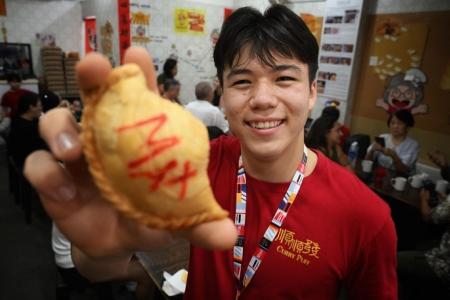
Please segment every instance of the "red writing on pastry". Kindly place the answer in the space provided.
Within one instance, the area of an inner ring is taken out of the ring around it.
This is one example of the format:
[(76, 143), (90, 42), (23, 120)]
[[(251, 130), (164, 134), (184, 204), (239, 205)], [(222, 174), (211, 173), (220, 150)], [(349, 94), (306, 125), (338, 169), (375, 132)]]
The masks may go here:
[(156, 116), (141, 120), (129, 125), (122, 126), (117, 129), (118, 133), (120, 134), (131, 129), (135, 129), (139, 127), (152, 126), (145, 141), (139, 148), (139, 151), (146, 147), (147, 153), (128, 162), (129, 177), (133, 178), (144, 177), (149, 180), (149, 189), (152, 191), (156, 191), (163, 184), (167, 186), (180, 185), (179, 197), (182, 201), (186, 195), (188, 182), (190, 178), (196, 175), (196, 170), (192, 169), (189, 161), (184, 162), (182, 174), (178, 176), (168, 177), (167, 174), (179, 165), (177, 160), (172, 160), (166, 163), (165, 166), (160, 169), (153, 172), (147, 171), (140, 171), (136, 169), (143, 164), (153, 159), (167, 150), (180, 143), (179, 137), (173, 136), (162, 138), (157, 138), (155, 137), (167, 121), (167, 117), (164, 113)]

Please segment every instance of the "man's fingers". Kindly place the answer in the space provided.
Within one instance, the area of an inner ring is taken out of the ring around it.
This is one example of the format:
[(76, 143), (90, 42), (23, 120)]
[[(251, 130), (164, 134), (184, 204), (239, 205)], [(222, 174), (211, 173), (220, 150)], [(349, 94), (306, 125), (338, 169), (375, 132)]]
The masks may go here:
[(88, 95), (90, 92), (94, 91), (106, 82), (108, 76), (112, 69), (111, 65), (108, 59), (104, 56), (100, 54), (95, 52), (91, 52), (84, 57), (76, 66), (77, 79), (79, 87), (81, 90), (83, 95)]
[(198, 225), (184, 233), (183, 236), (187, 237), (193, 245), (208, 249), (224, 250), (229, 249), (233, 247), (236, 241), (237, 237), (237, 232), (234, 224), (231, 219), (227, 218), (221, 220), (209, 222)]
[(74, 160), (79, 158), (82, 150), (79, 138), (79, 133), (80, 129), (73, 116), (70, 111), (64, 108), (60, 108), (51, 110), (41, 117), (39, 124), (40, 136), (46, 141), (55, 157), (60, 160), (67, 161)]
[(142, 70), (146, 78), (147, 85), (149, 89), (158, 94), (159, 92), (157, 86), (155, 69), (150, 55), (146, 49), (139, 47), (129, 47), (125, 53), (124, 58), (124, 64), (130, 63), (134, 63), (138, 65)]
[(28, 156), (25, 162), (24, 173), (27, 178), (40, 194), (43, 203), (47, 211), (52, 218), (56, 220), (67, 217), (78, 210), (81, 204), (74, 200), (76, 197), (78, 192), (71, 178), (64, 169), (61, 164), (57, 162), (49, 152), (40, 150), (34, 152)]

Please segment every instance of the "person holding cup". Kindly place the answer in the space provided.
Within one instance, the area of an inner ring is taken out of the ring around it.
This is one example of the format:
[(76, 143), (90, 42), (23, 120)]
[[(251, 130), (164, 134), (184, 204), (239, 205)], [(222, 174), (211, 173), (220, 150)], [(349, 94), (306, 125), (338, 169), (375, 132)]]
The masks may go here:
[(420, 147), (417, 141), (408, 136), (408, 129), (414, 126), (414, 119), (411, 113), (407, 110), (398, 110), (389, 116), (387, 123), (391, 133), (381, 134), (368, 149), (366, 159), (376, 161), (377, 164), (387, 169), (391, 169), (398, 173), (407, 174), (413, 173), (420, 149)]

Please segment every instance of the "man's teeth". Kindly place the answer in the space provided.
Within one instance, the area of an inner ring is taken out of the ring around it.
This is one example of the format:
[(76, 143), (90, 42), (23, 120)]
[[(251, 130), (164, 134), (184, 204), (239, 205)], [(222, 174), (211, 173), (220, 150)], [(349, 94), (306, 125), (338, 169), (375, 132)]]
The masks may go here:
[(268, 129), (276, 127), (280, 125), (281, 123), (281, 121), (266, 121), (262, 122), (262, 121), (260, 122), (250, 122), (251, 127), (258, 129)]

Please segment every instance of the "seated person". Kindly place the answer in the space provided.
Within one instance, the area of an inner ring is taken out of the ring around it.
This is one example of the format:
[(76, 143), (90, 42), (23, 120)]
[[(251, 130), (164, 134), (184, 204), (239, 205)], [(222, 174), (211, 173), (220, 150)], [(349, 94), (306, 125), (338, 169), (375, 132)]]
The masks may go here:
[[(52, 246), (56, 267), (64, 282), (66, 284), (72, 289), (81, 292), (88, 288), (93, 288), (98, 300), (111, 300), (115, 299), (113, 296), (112, 281), (100, 282), (93, 283), (78, 272), (73, 262), (71, 254), (71, 243), (63, 234), (53, 222), (52, 229)], [(138, 259), (133, 258), (128, 269), (127, 276), (124, 278), (114, 278), (114, 280), (121, 281), (132, 281), (137, 283), (135, 292), (136, 300), (142, 300), (151, 299), (151, 295), (156, 287), (142, 266)]]
[[(422, 190), (420, 194), (421, 202), (421, 212), (425, 221), (431, 221), (436, 224), (447, 226), (447, 230), (442, 237), (439, 246), (426, 251), (402, 251), (398, 253), (398, 270), (400, 299), (425, 299), (426, 293), (428, 299), (450, 299), (450, 262), (450, 227), (448, 227), (450, 223), (450, 198), (445, 199), (445, 195), (438, 194), (439, 200), (439, 204), (431, 209), (430, 204), (430, 192)], [(420, 292), (424, 291), (425, 295)]]
[(21, 84), (22, 82), (21, 77), (17, 74), (8, 74), (7, 77), (7, 81), (10, 86), (9, 90), (3, 94), (1, 101), (1, 106), (5, 108), (7, 113), (10, 117), (14, 117), (16, 114), (18, 103), (21, 96), (30, 91), (21, 88)]
[(21, 169), (23, 168), (24, 162), (27, 156), (34, 151), (40, 149), (47, 149), (45, 142), (40, 138), (38, 127), (38, 120), (42, 112), (42, 106), (38, 94), (32, 92), (28, 92), (22, 96), (19, 101), (17, 111), (17, 116), (12, 119), (8, 142), (8, 150), (17, 166)]
[(341, 125), (335, 118), (331, 118), (327, 116), (322, 116), (315, 120), (310, 129), (307, 136), (305, 141), (307, 146), (319, 150), (332, 160), (351, 171), (353, 170), (347, 157), (343, 151), (340, 145), (340, 141), (341, 133), (340, 129)]
[(10, 118), (5, 111), (6, 110), (2, 107), (0, 107), (0, 146), (6, 144), (6, 137), (8, 134), (10, 127), (11, 120)]
[(217, 127), (224, 133), (229, 132), (228, 123), (220, 109), (212, 105), (213, 95), (213, 88), (209, 82), (204, 81), (197, 84), (195, 88), (195, 94), (197, 99), (187, 104), (185, 108), (189, 111), (196, 117), (203, 122), (205, 126), (210, 127), (212, 126)]
[(428, 155), (430, 159), (434, 164), (440, 168), (441, 172), (441, 177), (446, 180), (450, 182), (450, 165), (449, 165), (447, 160), (442, 152), (438, 151), (434, 151), (429, 153), (428, 154)]
[(415, 164), (417, 160), (420, 149), (420, 147), (417, 141), (408, 136), (408, 129), (414, 126), (414, 119), (411, 113), (407, 110), (398, 110), (389, 116), (387, 123), (390, 130), (390, 133), (381, 134), (380, 137), (384, 139), (385, 143), (384, 146), (375, 141), (367, 150), (366, 159), (376, 161), (381, 166), (395, 171), (399, 173), (407, 174), (412, 173), (415, 169)]
[[(336, 121), (338, 121), (340, 116), (340, 112), (338, 108), (333, 105), (325, 107), (322, 111), (321, 116), (327, 116), (335, 120)], [(342, 147), (344, 147), (345, 140), (350, 136), (350, 129), (346, 126), (342, 124), (341, 123), (340, 132), (341, 130), (340, 145)]]
[(43, 113), (45, 113), (52, 109), (57, 107), (60, 105), (61, 101), (60, 97), (56, 94), (53, 92), (49, 90), (43, 90), (39, 95), (40, 101), (41, 99)]
[(168, 58), (165, 62), (163, 66), (163, 73), (159, 74), (157, 78), (157, 83), (160, 94), (164, 94), (164, 84), (166, 80), (170, 79), (174, 79), (174, 78), (177, 74), (178, 69), (177, 68), (177, 60), (176, 60), (172, 58)]
[(167, 79), (164, 83), (164, 93), (163, 91), (162, 97), (166, 99), (181, 105), (181, 103), (178, 98), (179, 97), (180, 89), (181, 85), (180, 85), (179, 81), (178, 81), (174, 79)]

